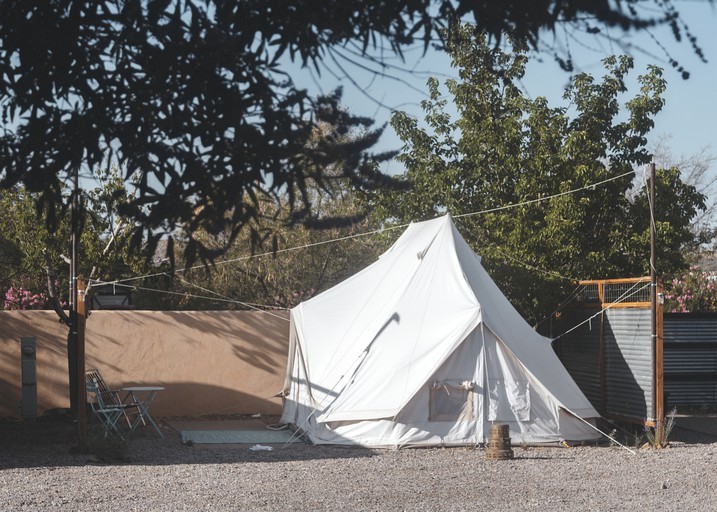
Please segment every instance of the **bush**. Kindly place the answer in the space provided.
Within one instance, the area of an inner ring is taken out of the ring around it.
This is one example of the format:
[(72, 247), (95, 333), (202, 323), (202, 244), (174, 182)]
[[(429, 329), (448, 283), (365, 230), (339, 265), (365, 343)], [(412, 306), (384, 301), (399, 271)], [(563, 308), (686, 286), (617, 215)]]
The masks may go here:
[(11, 286), (4, 294), (4, 309), (9, 310), (30, 310), (47, 309), (48, 297), (43, 293), (34, 293), (21, 287), (15, 288)]
[(702, 271), (693, 266), (688, 273), (665, 282), (665, 311), (676, 313), (705, 312), (717, 312), (717, 295), (716, 284), (717, 276)]

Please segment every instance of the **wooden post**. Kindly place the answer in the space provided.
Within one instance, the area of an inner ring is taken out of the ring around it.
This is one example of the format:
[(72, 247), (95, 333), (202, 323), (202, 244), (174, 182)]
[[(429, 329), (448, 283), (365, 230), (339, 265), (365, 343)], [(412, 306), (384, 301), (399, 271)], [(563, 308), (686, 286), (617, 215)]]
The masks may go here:
[[(598, 370), (599, 382), (599, 390), (600, 412), (602, 416), (607, 416), (608, 412), (606, 385), (606, 355), (605, 332), (605, 311), (602, 311), (599, 316), (600, 323), (599, 336)], [(600, 308), (604, 310), (604, 305), (601, 301)]]
[(664, 423), (665, 418), (664, 369), (664, 341), (663, 332), (664, 326), (663, 321), (664, 307), (661, 301), (663, 291), (661, 286), (658, 282), (657, 293), (657, 300), (656, 311), (657, 315), (656, 322), (656, 334), (655, 357), (655, 398), (657, 417)]
[(86, 307), (85, 295), (86, 289), (86, 284), (82, 278), (78, 276), (77, 283), (77, 294), (76, 298), (77, 310), (76, 318), (77, 322), (77, 374), (76, 378), (77, 386), (76, 394), (77, 398), (78, 442), (80, 447), (86, 447), (87, 441), (86, 418), (86, 406), (87, 400), (85, 382), (85, 343)]

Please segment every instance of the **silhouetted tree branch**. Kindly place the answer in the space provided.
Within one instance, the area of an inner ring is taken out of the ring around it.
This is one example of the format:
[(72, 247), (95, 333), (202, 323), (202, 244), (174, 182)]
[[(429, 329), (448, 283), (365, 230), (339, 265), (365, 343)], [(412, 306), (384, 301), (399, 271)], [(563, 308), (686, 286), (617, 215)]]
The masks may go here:
[[(289, 193), (288, 207), (297, 211), (312, 211), (305, 192), (308, 181), (322, 182), (322, 166), (334, 166), (356, 187), (371, 188), (390, 186), (393, 181), (376, 171), (376, 162), (391, 156), (369, 154), (382, 129), (370, 130), (371, 120), (349, 114), (340, 108), (340, 92), (314, 98), (294, 85), (283, 64), (290, 60), (318, 69), (332, 49), (357, 43), (361, 53), (382, 46), (396, 54), (418, 41), (425, 48), (451, 31), (453, 21), (469, 18), (497, 44), (507, 34), (540, 50), (541, 33), (563, 29), (595, 33), (607, 27), (628, 31), (669, 24), (677, 40), (685, 38), (701, 58), (702, 52), (670, 0), (616, 2), (607, 0), (481, 0), (388, 1), (338, 0), (315, 1), (119, 0), (82, 1), (60, 0), (4, 0), (0, 13), (0, 187), (8, 188), (22, 182), (30, 192), (40, 193), (39, 205), (52, 225), (62, 204), (61, 182), (75, 170), (115, 157), (126, 164), (127, 177), (139, 171), (138, 194), (120, 208), (133, 224), (135, 248), (146, 242), (150, 254), (162, 234), (185, 238), (187, 261), (212, 258), (222, 251), (207, 249), (192, 235), (200, 229), (208, 233), (230, 232), (229, 244), (243, 228), (255, 228), (262, 201), (269, 199), (278, 204)], [(361, 128), (364, 134), (350, 144), (340, 141), (315, 146), (309, 143), (315, 126), (329, 122), (344, 131)], [(564, 68), (571, 69), (570, 55), (564, 57)]]

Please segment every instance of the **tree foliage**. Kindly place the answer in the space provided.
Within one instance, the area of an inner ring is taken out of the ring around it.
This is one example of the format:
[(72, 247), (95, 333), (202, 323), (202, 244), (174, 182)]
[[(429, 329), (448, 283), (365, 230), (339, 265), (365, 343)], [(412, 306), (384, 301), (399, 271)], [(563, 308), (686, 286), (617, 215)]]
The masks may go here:
[[(248, 232), (241, 233), (235, 245), (213, 263), (211, 268), (197, 268), (174, 275), (169, 289), (186, 295), (167, 295), (164, 307), (175, 309), (253, 309), (290, 308), (340, 282), (374, 261), (384, 247), (382, 239), (372, 236), (361, 236), (371, 230), (367, 220), (356, 221), (346, 226), (318, 230), (299, 226), (286, 229), (285, 209), (276, 217), (268, 214), (259, 226), (265, 236), (263, 244), (252, 243)], [(327, 216), (355, 216), (358, 212), (353, 193), (325, 195), (316, 201), (316, 210)], [(213, 247), (219, 242), (203, 233), (198, 235), (208, 247)], [(266, 204), (267, 210), (277, 208), (272, 204)]]
[[(621, 96), (626, 92), (625, 79), (633, 64), (629, 57), (610, 57), (604, 61), (606, 74), (600, 79), (584, 73), (576, 75), (564, 95), (570, 107), (550, 107), (544, 98), (526, 99), (518, 86), (526, 61), (526, 47), (518, 42), (512, 54), (488, 45), (485, 37), (466, 27), (454, 32), (448, 48), (461, 79), (445, 82), (459, 115), (455, 121), (445, 110), (446, 102), (435, 79), (429, 80), (430, 99), (424, 102), (425, 126), (403, 113), (396, 113), (391, 122), (405, 145), (398, 159), (407, 167), (402, 179), (411, 186), (409, 193), (380, 192), (366, 198), (378, 218), (391, 218), (401, 222), (431, 218), (447, 211), (454, 215), (464, 236), (484, 258), (484, 264), (518, 309), (531, 321), (538, 320), (555, 306), (576, 278), (584, 279), (643, 275), (649, 272), (649, 208), (645, 187), (633, 188), (633, 168), (650, 162), (644, 139), (653, 126), (653, 117), (662, 108), (665, 83), (658, 68), (652, 67), (639, 79), (640, 91), (620, 108)], [(680, 180), (679, 169), (659, 171), (656, 223), (660, 241), (658, 259), (662, 273), (686, 266), (683, 249), (698, 242), (690, 231), (690, 221), (704, 205), (704, 196)]]
[[(375, 162), (389, 155), (368, 155), (381, 130), (369, 131), (350, 143), (327, 139), (319, 146), (308, 144), (316, 123), (329, 122), (344, 130), (371, 124), (369, 119), (352, 116), (339, 108), (339, 94), (314, 98), (294, 86), (282, 64), (283, 58), (318, 67), (331, 48), (358, 41), (363, 49), (387, 46), (396, 53), (419, 39), (426, 47), (451, 20), (470, 16), (497, 41), (507, 33), (538, 48), (541, 30), (563, 27), (594, 33), (611, 26), (630, 31), (660, 24), (670, 24), (679, 40), (685, 33), (697, 53), (701, 52), (669, 0), (649, 2), (652, 12), (637, 2), (582, 1), (557, 2), (552, 0), (496, 2), (460, 0), (364, 2), (356, 0), (305, 1), (125, 0), (74, 1), (3, 0), (0, 7), (0, 188), (11, 189), (21, 184), (37, 198), (52, 228), (58, 219), (64, 179), (80, 167), (91, 167), (114, 153), (138, 179), (139, 193), (122, 205), (122, 213), (133, 220), (135, 247), (139, 247), (144, 236), (153, 247), (163, 232), (171, 234), (180, 226), (190, 240), (186, 257), (212, 257), (218, 250), (211, 251), (193, 239), (194, 232), (229, 233), (230, 243), (244, 226), (255, 226), (265, 199), (284, 204), (298, 213), (287, 218), (293, 222), (310, 218), (311, 206), (305, 193), (307, 177), (321, 182), (325, 165), (339, 166), (342, 176), (359, 186), (373, 188), (388, 181), (376, 171)], [(284, 201), (285, 191), (297, 191)]]
[[(291, 211), (284, 203), (264, 202), (255, 230), (242, 232), (232, 246), (209, 267), (193, 268), (175, 276), (165, 275), (157, 284), (172, 292), (164, 297), (161, 308), (174, 309), (215, 309), (290, 308), (347, 278), (374, 261), (386, 244), (383, 236), (364, 236), (371, 228), (349, 182), (341, 176), (339, 168), (324, 169), (325, 178), (322, 182), (308, 181), (304, 192), (314, 208), (313, 224), (321, 224), (326, 219), (332, 219), (333, 227), (318, 229), (296, 225), (289, 227)], [(323, 124), (315, 130), (311, 144), (320, 144), (322, 139), (339, 136), (348, 141), (361, 135), (356, 133), (336, 134), (334, 126)], [(228, 232), (215, 235), (199, 231), (195, 237), (208, 248), (225, 246)], [(336, 225), (335, 219), (347, 219), (345, 225)], [(138, 303), (142, 304), (145, 299), (141, 294)]]
[(697, 191), (706, 196), (707, 200), (706, 206), (693, 221), (693, 231), (696, 236), (701, 236), (712, 231), (710, 238), (714, 243), (714, 235), (717, 230), (717, 177), (711, 170), (717, 161), (717, 156), (711, 150), (709, 146), (702, 148), (694, 154), (675, 156), (671, 150), (669, 144), (669, 136), (658, 137), (656, 144), (652, 149), (653, 157), (658, 166), (669, 168), (674, 167), (680, 169), (682, 180), (686, 183), (695, 187)]
[[(29, 306), (33, 308), (49, 306), (48, 275), (52, 276), (54, 292), (60, 302), (66, 304), (69, 299), (68, 259), (70, 254), (70, 223), (69, 212), (57, 219), (55, 230), (49, 230), (44, 219), (36, 214), (36, 196), (23, 187), (16, 187), (9, 190), (0, 190), (0, 210), (3, 214), (0, 218), (0, 288), (7, 296), (6, 308), (15, 308), (11, 304)], [(116, 230), (117, 224), (125, 221), (115, 216), (117, 204), (127, 200), (126, 191), (117, 170), (104, 169), (96, 171), (97, 186), (83, 192), (81, 206), (82, 230), (79, 259), (83, 264), (80, 272), (87, 279), (94, 269), (95, 277), (120, 276), (146, 270), (146, 259), (142, 253), (129, 250), (129, 230)], [(114, 231), (114, 238), (110, 247), (106, 250)], [(70, 191), (63, 189), (63, 195), (69, 195)]]

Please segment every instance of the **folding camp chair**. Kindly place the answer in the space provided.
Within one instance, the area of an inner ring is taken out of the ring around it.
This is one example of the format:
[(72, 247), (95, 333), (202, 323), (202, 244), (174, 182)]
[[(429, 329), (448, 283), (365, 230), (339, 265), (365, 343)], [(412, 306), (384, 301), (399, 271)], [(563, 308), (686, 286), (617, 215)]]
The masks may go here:
[(94, 399), (90, 403), (91, 408), (95, 416), (102, 422), (104, 434), (105, 438), (111, 433), (116, 433), (120, 438), (124, 439), (123, 432), (119, 425), (120, 420), (124, 415), (126, 417), (125, 409), (121, 407), (116, 407), (108, 404), (104, 401), (103, 394), (97, 382), (92, 380), (86, 382), (86, 391), (94, 395)]
[[(96, 403), (102, 404), (102, 407), (108, 409), (119, 409), (121, 412), (120, 416), (125, 419), (129, 428), (132, 428), (133, 422), (129, 416), (128, 411), (136, 416), (139, 412), (137, 403), (134, 401), (123, 400), (119, 391), (110, 389), (106, 384), (98, 369), (90, 369), (85, 372), (85, 379), (88, 392), (91, 386), (95, 391), (93, 391), (96, 395)], [(128, 396), (124, 398), (129, 398), (129, 394)]]

